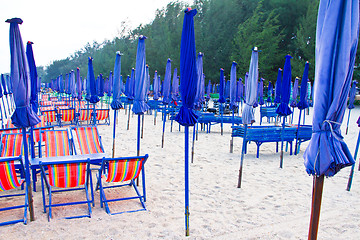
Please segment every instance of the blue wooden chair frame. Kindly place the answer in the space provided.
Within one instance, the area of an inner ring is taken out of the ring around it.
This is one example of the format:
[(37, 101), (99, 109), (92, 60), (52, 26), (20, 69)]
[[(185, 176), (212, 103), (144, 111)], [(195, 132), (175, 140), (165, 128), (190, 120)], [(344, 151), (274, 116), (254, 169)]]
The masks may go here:
[(260, 107), (260, 126), (262, 123), (262, 118), (265, 117), (267, 118), (268, 123), (270, 122), (271, 118), (275, 118), (274, 119), (279, 115), (276, 112), (277, 107), (269, 106), (265, 106), (267, 107)]
[[(39, 164), (41, 171), (41, 175), (42, 191), (44, 214), (49, 208), (48, 215), (48, 222), (52, 217), (52, 208), (56, 207), (74, 205), (86, 204), (88, 207), (88, 213), (83, 215), (65, 217), (65, 219), (71, 219), (78, 218), (87, 217), (91, 218), (92, 209), (91, 208), (91, 204), (95, 207), (94, 198), (92, 183), (92, 177), (90, 169), (90, 159), (85, 160), (61, 161), (44, 162), (40, 161)], [(71, 164), (73, 163), (86, 163), (86, 174), (85, 183), (83, 187), (77, 186), (79, 187), (65, 188), (56, 188), (56, 190), (51, 186), (47, 177), (49, 175), (45, 172), (50, 166), (54, 166), (66, 164)], [(86, 197), (86, 201), (76, 201), (70, 202), (53, 204), (53, 193), (66, 192), (73, 191), (77, 191), (79, 190), (85, 190)], [(47, 190), (49, 196), (48, 203), (46, 203), (45, 190), (45, 186)], [(89, 197), (89, 187), (91, 195)]]
[[(105, 206), (105, 210), (108, 214), (112, 215), (126, 213), (141, 211), (146, 211), (146, 204), (145, 206), (146, 198), (145, 174), (144, 166), (148, 158), (147, 154), (144, 156), (129, 157), (117, 158), (103, 158), (101, 166), (98, 173), (98, 178), (97, 182), (96, 189), (100, 191), (100, 204), (102, 208)], [(142, 168), (138, 171), (141, 171), (142, 177), (142, 189), (143, 191), (142, 196), (134, 181), (135, 179), (133, 178), (129, 180), (128, 179), (129, 183), (116, 185), (106, 184), (104, 187), (103, 180), (104, 172), (109, 172), (109, 161), (125, 162), (128, 161), (142, 161)], [(122, 201), (131, 200), (134, 199), (139, 199), (142, 208), (136, 210), (124, 211), (115, 213), (111, 213), (108, 203), (109, 202)], [(104, 189), (114, 188), (119, 187), (123, 187), (125, 186), (132, 186), (136, 192), (136, 196), (110, 199), (106, 197)]]
[[(7, 211), (15, 209), (24, 208), (24, 217), (20, 219), (13, 220), (2, 222), (0, 222), (0, 226), (18, 223), (22, 222), (27, 225), (27, 219), (28, 199), (28, 190), (26, 186), (24, 191), (23, 189), (23, 193), (3, 194), (0, 195), (0, 198), (11, 198), (8, 202), (12, 202), (11, 201), (12, 198), (16, 197), (23, 196), (25, 197), (24, 204), (7, 207), (0, 208), (0, 211)], [(14, 161), (18, 161), (20, 162), (19, 166), (21, 167), (20, 170), (22, 171), (21, 176), (25, 176), (25, 172), (21, 156), (17, 156), (19, 157), (0, 157), (0, 163)], [(4, 174), (2, 173), (0, 173), (0, 174)]]

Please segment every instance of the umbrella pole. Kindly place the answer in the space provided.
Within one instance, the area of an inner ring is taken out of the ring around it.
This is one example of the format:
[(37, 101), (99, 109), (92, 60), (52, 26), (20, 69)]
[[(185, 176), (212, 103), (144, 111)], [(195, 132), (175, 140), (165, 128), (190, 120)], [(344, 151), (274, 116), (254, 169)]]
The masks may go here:
[(166, 110), (167, 106), (166, 103), (164, 107), (163, 122), (162, 137), (162, 149), (164, 145), (164, 133), (165, 129), (166, 117)]
[(113, 145), (112, 154), (112, 158), (116, 157), (115, 156), (115, 138), (116, 126), (117, 114), (117, 110), (114, 110), (114, 119), (113, 134)]
[[(140, 114), (138, 114), (137, 135), (137, 156), (140, 156), (140, 131), (141, 133), (140, 124)], [(136, 185), (139, 186), (139, 176), (136, 180)], [(130, 110), (129, 111), (130, 113)]]
[(129, 104), (128, 118), (127, 125), (127, 130), (129, 130), (130, 118), (130, 114), (131, 110), (130, 112), (131, 104)]
[(154, 110), (155, 111), (154, 116), (154, 125), (156, 125), (157, 109), (157, 105)]
[[(353, 176), (355, 165), (354, 163), (351, 167), (350, 175), (349, 176), (347, 188), (347, 189), (345, 190), (350, 191), (352, 183)], [(356, 161), (357, 156), (360, 142), (360, 130), (359, 132), (357, 142), (354, 155), (354, 160)]]
[(32, 189), (30, 181), (30, 175), (29, 162), (28, 149), (26, 133), (26, 128), (23, 127), (22, 129), (23, 141), (24, 150), (25, 166), (25, 170), (26, 186), (28, 193), (28, 200), (30, 216), (30, 221), (34, 221), (35, 220), (34, 215), (34, 210), (32, 193)]
[(142, 121), (141, 134), (141, 139), (143, 139), (143, 135), (144, 125), (144, 115), (146, 114), (142, 114)]
[(242, 174), (243, 162), (245, 153), (246, 145), (246, 140), (247, 128), (247, 124), (244, 124), (245, 131), (244, 129), (244, 131), (243, 142), (241, 156), (240, 167), (239, 172), (238, 183), (237, 188), (241, 188)]
[(93, 106), (93, 125), (96, 125), (96, 103), (94, 103)]
[[(232, 135), (230, 142), (230, 153), (233, 153), (233, 137)], [(234, 125), (234, 108), (232, 111), (232, 128)]]
[(283, 121), (281, 135), (281, 145), (280, 160), (280, 168), (284, 167), (283, 166), (283, 149), (284, 145), (283, 142), (284, 144), (283, 140), (284, 136), (285, 120), (286, 118), (287, 117), (283, 116)]
[(197, 122), (194, 126), (193, 134), (192, 145), (191, 159), (191, 163), (193, 163), (194, 153), (195, 138), (195, 136), (196, 128)]
[(221, 135), (223, 135), (223, 105), (221, 102), (220, 106), (221, 120)]
[(297, 129), (296, 141), (295, 148), (295, 153), (293, 154), (297, 155), (298, 151), (298, 142), (299, 136), (300, 126), (301, 116), (302, 110), (300, 109), (298, 124)]
[(187, 126), (185, 126), (185, 220), (186, 236), (189, 236), (189, 214), (190, 216), (189, 209), (189, 161), (188, 157), (189, 149), (189, 127)]
[(349, 123), (350, 119), (351, 109), (349, 109), (348, 120), (347, 121), (346, 134), (347, 136)]
[(318, 229), (320, 213), (322, 197), (324, 179), (324, 175), (320, 175), (322, 176), (314, 176), (313, 184), (312, 203), (309, 231), (308, 239), (311, 240), (316, 240), (317, 238)]

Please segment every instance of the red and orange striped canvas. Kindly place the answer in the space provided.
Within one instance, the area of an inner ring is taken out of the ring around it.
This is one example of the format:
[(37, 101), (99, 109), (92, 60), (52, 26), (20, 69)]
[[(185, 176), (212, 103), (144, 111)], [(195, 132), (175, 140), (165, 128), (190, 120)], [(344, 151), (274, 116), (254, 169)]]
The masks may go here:
[(79, 128), (75, 128), (75, 130), (80, 148), (80, 150), (81, 154), (85, 154), (102, 153), (103, 151), (100, 144), (98, 132), (96, 127), (77, 127)]
[(17, 188), (18, 187), (22, 184), (23, 181), (19, 182), (15, 171), (14, 161), (8, 161), (6, 162), (1, 162), (0, 165), (0, 192)]
[(79, 120), (82, 121), (86, 121), (90, 119), (91, 114), (92, 110), (84, 109), (80, 109), (80, 116)]
[(2, 146), (1, 157), (3, 157), (18, 156), (23, 155), (23, 143), (22, 138), (23, 140), (23, 136), (21, 133), (17, 133), (15, 134), (4, 134), (2, 137)]
[(49, 95), (47, 94), (42, 94), (41, 97), (42, 101), (49, 101)]
[(46, 131), (44, 132), (45, 136), (45, 156), (47, 157), (66, 156), (70, 155), (70, 151), (69, 140), (68, 142), (69, 137), (68, 132), (65, 130), (49, 130), (51, 131)]
[(109, 161), (108, 175), (107, 176), (106, 182), (118, 182), (129, 181), (137, 178), (139, 175), (141, 171), (144, 159), (136, 159), (132, 160), (119, 160)]
[(98, 109), (100, 110), (96, 110), (96, 120), (98, 120), (98, 121), (107, 119), (109, 115), (109, 110), (107, 109)]
[(40, 101), (40, 105), (43, 106), (51, 106), (52, 104), (52, 102), (50, 101)]
[(75, 109), (61, 109), (60, 112), (61, 116), (61, 120), (66, 122), (70, 122), (74, 120), (75, 116)]
[(49, 183), (51, 186), (63, 188), (72, 187), (74, 187), (85, 184), (86, 171), (86, 167), (87, 163), (70, 163), (68, 164), (62, 164), (50, 165), (49, 168)]
[(56, 122), (57, 118), (56, 120), (56, 111), (55, 111), (49, 110), (51, 111), (44, 111), (44, 113), (46, 117), (47, 122), (51, 123), (52, 122)]

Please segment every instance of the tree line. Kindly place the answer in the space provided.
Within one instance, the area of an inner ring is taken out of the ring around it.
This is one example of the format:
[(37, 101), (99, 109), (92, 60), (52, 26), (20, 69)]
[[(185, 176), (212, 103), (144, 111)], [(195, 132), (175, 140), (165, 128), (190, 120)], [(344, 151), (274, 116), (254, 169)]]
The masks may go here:
[[(292, 77), (299, 76), (301, 79), (306, 60), (310, 62), (309, 79), (313, 82), (315, 63), (315, 45), (317, 13), (319, 1), (315, 0), (194, 0), (191, 7), (197, 9), (198, 13), (195, 18), (195, 28), (196, 50), (204, 54), (203, 60), (206, 82), (219, 82), (220, 68), (224, 68), (226, 75), (229, 76), (232, 61), (237, 61), (237, 77), (244, 77), (249, 68), (251, 49), (256, 46), (260, 49), (259, 58), (259, 73), (265, 80), (275, 82), (278, 68), (282, 68), (287, 54), (292, 55)], [(134, 29), (129, 29), (125, 21), (121, 23), (121, 30), (115, 38), (101, 43), (95, 42), (86, 44), (83, 48), (75, 52), (69, 58), (54, 61), (42, 71), (42, 79), (48, 82), (61, 74), (65, 74), (79, 67), (81, 75), (86, 77), (87, 71), (87, 60), (89, 56), (93, 57), (93, 64), (95, 75), (102, 73), (105, 77), (113, 70), (116, 50), (123, 53), (121, 70), (124, 77), (130, 74), (132, 69), (135, 65), (138, 36), (143, 35), (147, 36), (146, 45), (146, 57), (152, 77), (156, 69), (163, 79), (167, 58), (172, 59), (172, 68), (179, 68), (181, 35), (184, 9), (189, 6), (179, 1), (169, 2), (166, 7), (157, 10), (153, 21), (147, 24), (142, 24)], [(359, 75), (355, 69), (354, 78)]]

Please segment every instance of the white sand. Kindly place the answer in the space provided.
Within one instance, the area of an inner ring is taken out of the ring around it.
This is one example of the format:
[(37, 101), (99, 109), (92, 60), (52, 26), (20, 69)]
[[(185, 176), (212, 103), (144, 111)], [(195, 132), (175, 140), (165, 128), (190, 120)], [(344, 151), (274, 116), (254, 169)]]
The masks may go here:
[[(299, 156), (284, 154), (284, 169), (279, 169), (279, 154), (275, 152), (275, 143), (264, 143), (260, 149), (260, 158), (256, 159), (256, 144), (250, 144), (244, 162), (242, 189), (236, 188), (239, 168), (242, 140), (235, 137), (234, 153), (229, 153), (230, 125), (225, 125), (224, 136), (220, 136), (220, 125), (212, 126), (212, 133), (200, 132), (195, 147), (194, 163), (190, 164), (190, 237), (185, 238), (184, 203), (184, 131), (178, 132), (178, 124), (174, 123), (173, 132), (170, 133), (170, 121), (166, 124), (165, 147), (161, 148), (162, 127), (160, 113), (157, 118), (157, 126), (153, 125), (153, 115), (145, 115), (145, 124), (144, 137), (141, 142), (141, 153), (150, 155), (146, 165), (147, 211), (110, 216), (100, 207), (98, 191), (95, 196), (96, 205), (93, 209), (92, 217), (72, 220), (60, 219), (65, 214), (83, 213), (86, 209), (77, 207), (54, 209), (54, 219), (47, 221), (47, 215), (42, 212), (41, 185), (38, 180), (38, 192), (34, 192), (34, 200), (36, 220), (25, 226), (21, 224), (0, 227), (0, 239), (7, 239), (306, 239), (308, 232), (313, 178), (307, 175), (304, 168), (302, 155), (308, 143), (303, 143)], [(350, 168), (344, 168), (335, 177), (325, 179), (318, 237), (322, 239), (360, 239), (360, 178), (357, 169), (354, 175), (353, 186), (349, 193), (346, 189)], [(130, 131), (126, 130), (127, 117), (121, 109), (119, 116), (119, 122), (116, 133), (116, 156), (136, 155), (137, 115), (131, 118)], [(344, 137), (352, 153), (354, 150), (359, 130), (356, 121), (360, 113), (360, 108), (352, 109), (349, 134)], [(111, 156), (112, 146), (112, 123), (111, 126), (98, 126), (106, 152)], [(127, 208), (132, 209), (140, 207), (138, 202), (119, 202), (112, 207), (120, 209)], [(63, 198), (75, 198), (83, 193), (78, 192), (74, 195), (68, 194)], [(344, 134), (348, 111), (342, 126)], [(125, 190), (117, 190), (113, 193), (124, 194)], [(307, 115), (307, 124), (311, 123), (312, 117)], [(257, 124), (259, 121), (259, 110), (257, 109)], [(295, 119), (297, 119), (298, 110), (295, 110)]]

